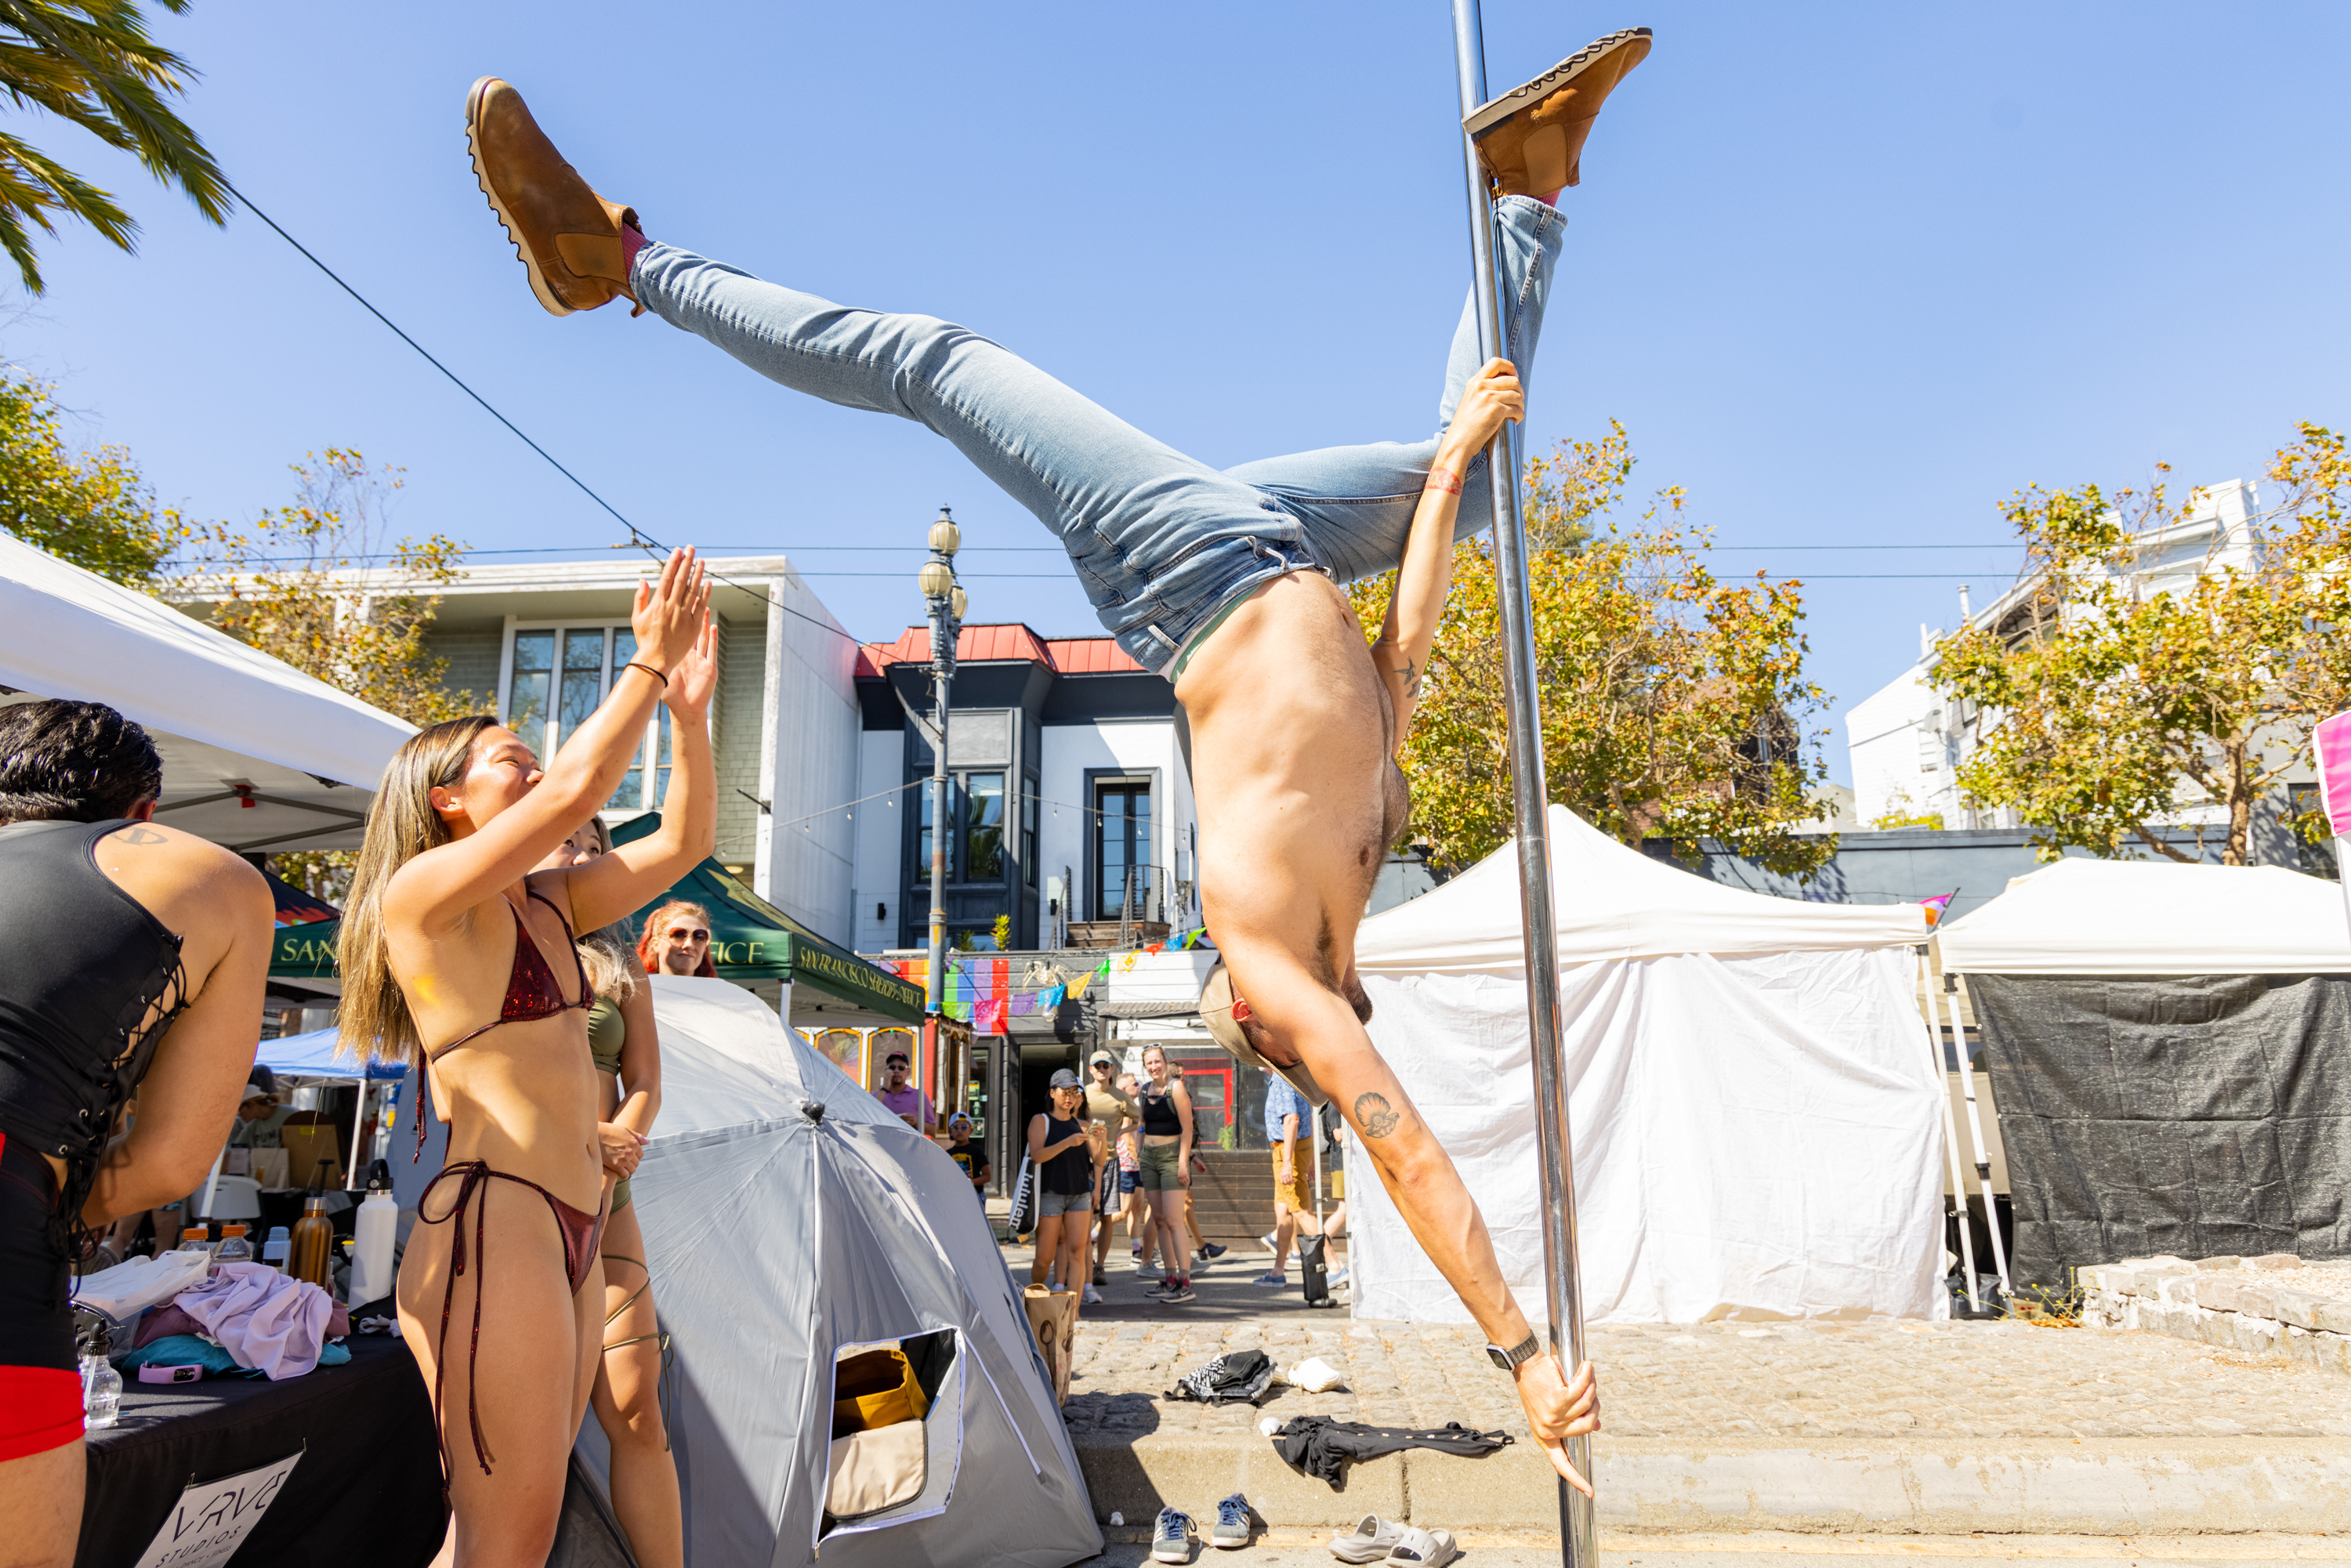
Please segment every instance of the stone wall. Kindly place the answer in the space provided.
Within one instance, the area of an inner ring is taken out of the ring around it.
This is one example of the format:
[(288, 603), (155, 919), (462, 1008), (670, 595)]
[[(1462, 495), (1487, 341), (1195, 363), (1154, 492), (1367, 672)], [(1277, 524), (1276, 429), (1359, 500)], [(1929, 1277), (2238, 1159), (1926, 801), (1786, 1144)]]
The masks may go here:
[(2331, 1372), (2351, 1374), (2351, 1289), (2343, 1267), (2310, 1267), (2290, 1253), (2251, 1258), (2220, 1257), (2193, 1261), (2168, 1256), (2133, 1260), (2081, 1270), (2085, 1294), (2084, 1322), (2091, 1326), (2142, 1330), (2252, 1354), (2275, 1356)]

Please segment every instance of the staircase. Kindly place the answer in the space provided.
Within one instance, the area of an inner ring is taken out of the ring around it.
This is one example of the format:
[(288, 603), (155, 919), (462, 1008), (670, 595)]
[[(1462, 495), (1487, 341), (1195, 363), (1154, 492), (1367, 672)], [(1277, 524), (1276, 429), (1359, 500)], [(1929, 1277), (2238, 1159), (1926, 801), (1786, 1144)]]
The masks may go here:
[(1258, 1239), (1272, 1228), (1275, 1221), (1270, 1154), (1263, 1150), (1230, 1151), (1209, 1149), (1198, 1152), (1207, 1172), (1193, 1176), (1193, 1213), (1206, 1241), (1254, 1251), (1260, 1249)]

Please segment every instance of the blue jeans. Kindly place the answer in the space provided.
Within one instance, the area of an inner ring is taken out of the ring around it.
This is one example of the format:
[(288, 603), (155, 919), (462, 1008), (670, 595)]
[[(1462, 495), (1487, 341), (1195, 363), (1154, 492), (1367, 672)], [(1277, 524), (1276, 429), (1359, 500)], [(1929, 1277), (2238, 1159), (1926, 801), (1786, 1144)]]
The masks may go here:
[[(707, 340), (771, 380), (836, 403), (900, 415), (944, 435), (990, 479), (1057, 533), (1102, 623), (1144, 668), (1165, 672), (1190, 634), (1225, 605), (1268, 580), (1298, 570), (1322, 570), (1343, 583), (1393, 569), (1400, 561), (1436, 444), (1479, 363), (1473, 301), (1454, 334), (1435, 434), (1423, 441), (1326, 448), (1216, 471), (1138, 431), (990, 340), (935, 318), (844, 308), (664, 245), (648, 244), (636, 258), (631, 287), (647, 310)], [(1553, 207), (1515, 195), (1497, 205), (1505, 349), (1527, 383), (1564, 221)], [(1456, 538), (1485, 529), (1491, 517), (1482, 455), (1466, 474)]]

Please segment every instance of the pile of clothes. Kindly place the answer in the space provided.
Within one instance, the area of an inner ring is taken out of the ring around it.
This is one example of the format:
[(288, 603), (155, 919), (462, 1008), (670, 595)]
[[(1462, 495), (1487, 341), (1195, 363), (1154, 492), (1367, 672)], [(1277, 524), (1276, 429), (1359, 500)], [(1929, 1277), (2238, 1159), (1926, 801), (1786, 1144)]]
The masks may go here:
[(112, 1334), (117, 1366), (198, 1366), (209, 1375), (241, 1374), (281, 1381), (350, 1361), (350, 1350), (340, 1342), (350, 1333), (347, 1309), (319, 1286), (288, 1277), (269, 1265), (247, 1262), (213, 1263), (204, 1252), (181, 1251), (135, 1260), (83, 1279), (77, 1291), (77, 1304), (103, 1314), (131, 1333)]

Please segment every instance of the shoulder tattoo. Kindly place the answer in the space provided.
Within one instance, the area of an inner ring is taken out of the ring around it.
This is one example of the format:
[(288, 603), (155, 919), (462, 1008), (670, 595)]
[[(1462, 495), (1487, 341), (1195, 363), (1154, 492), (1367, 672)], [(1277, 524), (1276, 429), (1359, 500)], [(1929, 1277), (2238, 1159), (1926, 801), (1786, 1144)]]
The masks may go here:
[(1382, 1138), (1395, 1130), (1400, 1119), (1384, 1096), (1375, 1092), (1367, 1092), (1358, 1097), (1353, 1105), (1354, 1117), (1364, 1135), (1369, 1139)]

